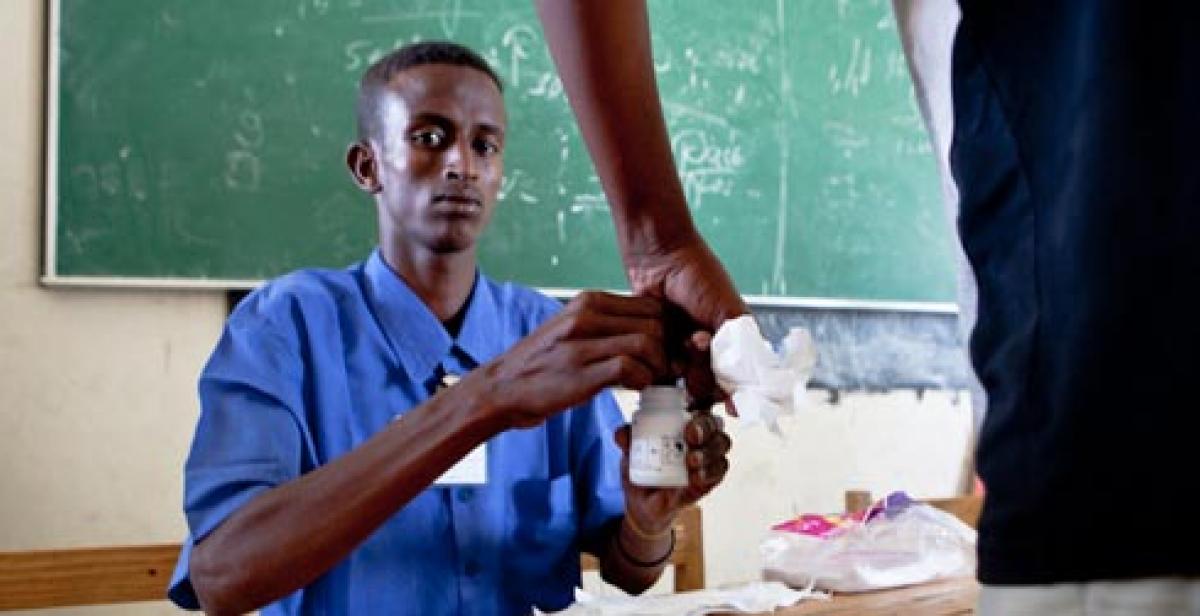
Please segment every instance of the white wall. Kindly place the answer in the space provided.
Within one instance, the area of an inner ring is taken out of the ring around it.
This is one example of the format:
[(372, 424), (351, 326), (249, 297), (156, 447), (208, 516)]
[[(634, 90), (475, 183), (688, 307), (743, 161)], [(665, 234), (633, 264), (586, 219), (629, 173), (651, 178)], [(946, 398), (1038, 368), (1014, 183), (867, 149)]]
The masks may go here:
[[(47, 290), (37, 285), (41, 262), (44, 51), (44, 3), (39, 0), (7, 0), (0, 5), (0, 79), (7, 91), (0, 99), (0, 228), (4, 231), (0, 257), (0, 469), (0, 550), (86, 545), (178, 541), (185, 531), (180, 509), (180, 469), (195, 417), (194, 378), (219, 331), (224, 308), (222, 294)], [(163, 605), (136, 609), (129, 606), (85, 613), (137, 614), (174, 613)]]
[[(177, 541), (185, 534), (180, 505), (180, 471), (195, 419), (194, 378), (218, 335), (225, 309), (222, 294), (45, 289), (37, 284), (41, 268), (44, 51), (44, 1), (6, 0), (0, 5), (0, 78), (8, 90), (0, 100), (0, 230), (0, 386), (0, 550)], [(835, 406), (820, 403), (812, 413), (785, 421), (786, 443), (760, 429), (744, 430), (731, 421), (733, 467), (726, 483), (704, 503), (709, 585), (756, 578), (756, 545), (767, 526), (799, 512), (838, 510), (843, 490), (905, 488), (919, 496), (948, 496), (960, 485), (970, 420), (969, 404), (952, 393), (928, 393), (923, 400), (904, 392), (886, 395), (849, 395)], [(165, 603), (49, 612), (60, 614), (173, 614)]]

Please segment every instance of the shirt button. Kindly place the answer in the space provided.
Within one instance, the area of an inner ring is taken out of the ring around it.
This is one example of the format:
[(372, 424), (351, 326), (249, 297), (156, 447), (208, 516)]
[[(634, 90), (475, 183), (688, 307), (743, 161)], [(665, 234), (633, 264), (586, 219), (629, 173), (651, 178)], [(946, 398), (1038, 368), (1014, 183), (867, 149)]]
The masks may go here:
[(467, 576), (473, 577), (479, 574), (481, 570), (480, 564), (476, 561), (472, 560), (472, 561), (467, 562), (464, 568), (464, 571)]
[(457, 500), (461, 503), (466, 503), (471, 501), (474, 495), (474, 490), (466, 488), (462, 488), (457, 491)]

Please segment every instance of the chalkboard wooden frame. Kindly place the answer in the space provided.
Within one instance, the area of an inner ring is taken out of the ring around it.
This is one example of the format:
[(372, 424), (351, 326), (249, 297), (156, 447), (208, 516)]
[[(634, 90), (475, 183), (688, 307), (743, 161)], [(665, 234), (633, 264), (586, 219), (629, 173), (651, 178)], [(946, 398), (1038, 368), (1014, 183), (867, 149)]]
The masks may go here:
[[(62, 0), (48, 0), (46, 139), (45, 191), (46, 201), (43, 285), (55, 287), (104, 287), (213, 290), (246, 289), (258, 286), (263, 280), (252, 279), (73, 275), (61, 273), (58, 268), (59, 182), (60, 64)], [(790, 307), (824, 309), (857, 309), (951, 314), (957, 312), (957, 305), (950, 301), (927, 301), (852, 299), (829, 297), (799, 297), (749, 294), (745, 296), (751, 305), (769, 307)], [(540, 287), (543, 292), (558, 298), (567, 298), (577, 293), (579, 289)]]

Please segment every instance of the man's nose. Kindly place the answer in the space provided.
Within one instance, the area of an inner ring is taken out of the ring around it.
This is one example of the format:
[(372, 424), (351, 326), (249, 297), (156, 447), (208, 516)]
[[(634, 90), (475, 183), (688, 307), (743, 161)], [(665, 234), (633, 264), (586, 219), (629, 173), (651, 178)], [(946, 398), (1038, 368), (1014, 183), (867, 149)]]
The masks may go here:
[(477, 171), (469, 145), (463, 141), (459, 141), (446, 150), (445, 165), (445, 176), (447, 180), (466, 181), (472, 181), (477, 180)]

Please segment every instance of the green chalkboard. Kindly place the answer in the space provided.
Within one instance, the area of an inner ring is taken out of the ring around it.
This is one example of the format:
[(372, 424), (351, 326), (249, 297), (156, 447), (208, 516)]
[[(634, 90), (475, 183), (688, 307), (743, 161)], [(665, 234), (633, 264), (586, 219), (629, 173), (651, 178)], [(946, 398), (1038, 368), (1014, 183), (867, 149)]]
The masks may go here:
[[(237, 287), (300, 267), (340, 267), (364, 257), (375, 241), (373, 204), (351, 185), (341, 160), (352, 134), (356, 80), (369, 63), (396, 46), (419, 39), (446, 38), (466, 43), (489, 59), (505, 81), (511, 127), (501, 205), (480, 252), (488, 274), (544, 288), (624, 288), (607, 206), (545, 47), (530, 0), (58, 0), (53, 7), (46, 282)], [(933, 155), (924, 132), (887, 0), (827, 1), (654, 0), (650, 3), (658, 79), (679, 170), (697, 223), (747, 295), (946, 303), (954, 298), (953, 264)]]

